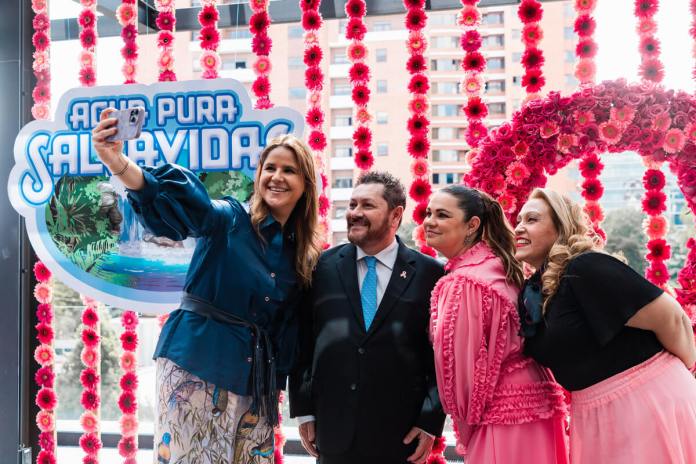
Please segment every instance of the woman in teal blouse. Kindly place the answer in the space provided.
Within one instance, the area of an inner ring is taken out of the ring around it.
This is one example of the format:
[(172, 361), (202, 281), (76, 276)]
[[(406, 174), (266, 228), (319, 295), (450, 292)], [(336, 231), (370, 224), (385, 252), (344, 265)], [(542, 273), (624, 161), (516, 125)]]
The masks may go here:
[(273, 426), (277, 424), (277, 390), (284, 388), (295, 350), (297, 327), (296, 311), (302, 289), (310, 284), (312, 270), (321, 252), (321, 240), (317, 231), (318, 213), (316, 176), (310, 149), (296, 137), (288, 135), (272, 140), (260, 155), (249, 212), (232, 196), (212, 201), (197, 176), (185, 168), (168, 164), (156, 168), (140, 167), (122, 154), (122, 142), (109, 142), (104, 139), (116, 132), (115, 119), (107, 117), (112, 110), (105, 110), (92, 135), (94, 146), (101, 160), (129, 189), (128, 199), (142, 224), (154, 234), (176, 240), (197, 237), (197, 245), (189, 267), (180, 308), (172, 312), (162, 330), (154, 356), (157, 360), (158, 404), (155, 438), (157, 462), (200, 462), (273, 463)]

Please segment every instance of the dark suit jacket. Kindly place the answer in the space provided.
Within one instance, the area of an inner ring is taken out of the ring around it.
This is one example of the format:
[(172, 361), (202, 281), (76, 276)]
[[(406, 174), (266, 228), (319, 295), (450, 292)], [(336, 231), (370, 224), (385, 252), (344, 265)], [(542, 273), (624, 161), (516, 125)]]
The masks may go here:
[(301, 307), (299, 365), (290, 378), (290, 416), (314, 415), (316, 419), (318, 448), (320, 453), (336, 454), (353, 453), (369, 456), (385, 455), (402, 458), (409, 455), (413, 448), (404, 446), (402, 440), (414, 425), (436, 436), (441, 434), (445, 418), (438, 395), (434, 367), (433, 350), (428, 337), (430, 294), (436, 282), (443, 274), (443, 267), (435, 260), (410, 249), (400, 242), (392, 275), (369, 331), (365, 331), (356, 267), (356, 247), (350, 244), (334, 247), (323, 254), (314, 272), (312, 288)]

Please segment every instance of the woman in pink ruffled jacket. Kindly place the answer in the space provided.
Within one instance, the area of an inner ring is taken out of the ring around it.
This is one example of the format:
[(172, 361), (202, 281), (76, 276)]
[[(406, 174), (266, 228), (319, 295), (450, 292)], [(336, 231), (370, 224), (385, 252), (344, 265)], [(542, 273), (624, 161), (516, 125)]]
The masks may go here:
[(514, 257), (514, 235), (499, 204), (488, 195), (475, 189), (456, 185), (444, 188), (433, 195), (428, 206), (424, 225), (427, 243), (447, 258), (446, 273), (433, 290), (431, 304), (431, 336), (434, 347), (438, 389), (445, 411), (451, 415), (457, 436), (457, 452), (466, 456), (468, 464), (564, 464), (568, 462), (567, 437), (565, 431), (566, 405), (563, 391), (546, 370), (522, 354), (519, 318), (516, 305), (523, 278), (521, 267)]

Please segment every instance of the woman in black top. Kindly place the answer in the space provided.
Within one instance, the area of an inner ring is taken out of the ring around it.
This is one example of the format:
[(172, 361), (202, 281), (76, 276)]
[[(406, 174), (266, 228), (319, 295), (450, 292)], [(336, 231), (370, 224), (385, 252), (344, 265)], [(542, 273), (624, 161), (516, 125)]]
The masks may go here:
[(558, 193), (544, 189), (536, 189), (521, 210), (516, 229), (516, 257), (535, 268), (536, 272), (526, 283), (520, 295), (519, 307), (522, 333), (525, 338), (525, 353), (552, 370), (558, 382), (571, 392), (571, 463), (613, 464), (670, 463), (696, 463), (696, 381), (688, 370), (696, 361), (696, 351), (691, 323), (681, 307), (672, 297), (643, 278), (622, 262), (600, 251), (580, 207)]

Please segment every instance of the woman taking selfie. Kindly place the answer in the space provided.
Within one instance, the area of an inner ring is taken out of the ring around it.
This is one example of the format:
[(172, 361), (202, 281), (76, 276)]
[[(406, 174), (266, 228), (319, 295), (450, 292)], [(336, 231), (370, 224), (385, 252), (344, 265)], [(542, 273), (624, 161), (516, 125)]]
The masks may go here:
[(445, 268), (448, 274), (439, 280), (432, 294), (431, 336), (433, 341), (438, 388), (445, 411), (451, 415), (457, 434), (457, 451), (465, 456), (468, 464), (544, 464), (568, 463), (564, 421), (566, 411), (563, 392), (545, 371), (532, 360), (523, 356), (516, 305), (519, 288), (523, 280), (521, 267), (514, 258), (514, 237), (499, 204), (483, 192), (462, 186), (449, 186), (433, 195), (428, 206), (424, 223), (427, 243), (449, 260)]
[(696, 462), (696, 381), (689, 371), (696, 361), (693, 331), (689, 319), (675, 300), (617, 259), (599, 250), (579, 206), (560, 194), (546, 189), (535, 189), (521, 211), (515, 231), (517, 248), (516, 257), (532, 266), (537, 271), (526, 284), (519, 305), (525, 340), (525, 353), (551, 369), (558, 382), (571, 392), (570, 447), (571, 462), (575, 464), (649, 464), (658, 463), (686, 464)]
[(155, 437), (155, 453), (166, 462), (198, 462), (273, 463), (273, 427), (278, 421), (278, 389), (284, 388), (287, 374), (293, 361), (297, 328), (295, 312), (301, 290), (310, 284), (311, 273), (322, 249), (317, 232), (317, 184), (311, 152), (303, 142), (291, 135), (282, 136), (268, 143), (259, 158), (249, 212), (233, 197), (212, 201), (197, 176), (185, 168), (168, 164), (156, 168), (140, 167), (122, 154), (123, 143), (106, 141), (116, 130), (116, 120), (107, 116), (114, 110), (105, 110), (93, 132), (93, 144), (101, 160), (129, 189), (128, 199), (143, 225), (154, 234), (178, 241), (190, 237), (197, 237), (197, 245), (190, 264), (179, 309), (172, 312), (163, 328), (156, 348), (158, 401)]

